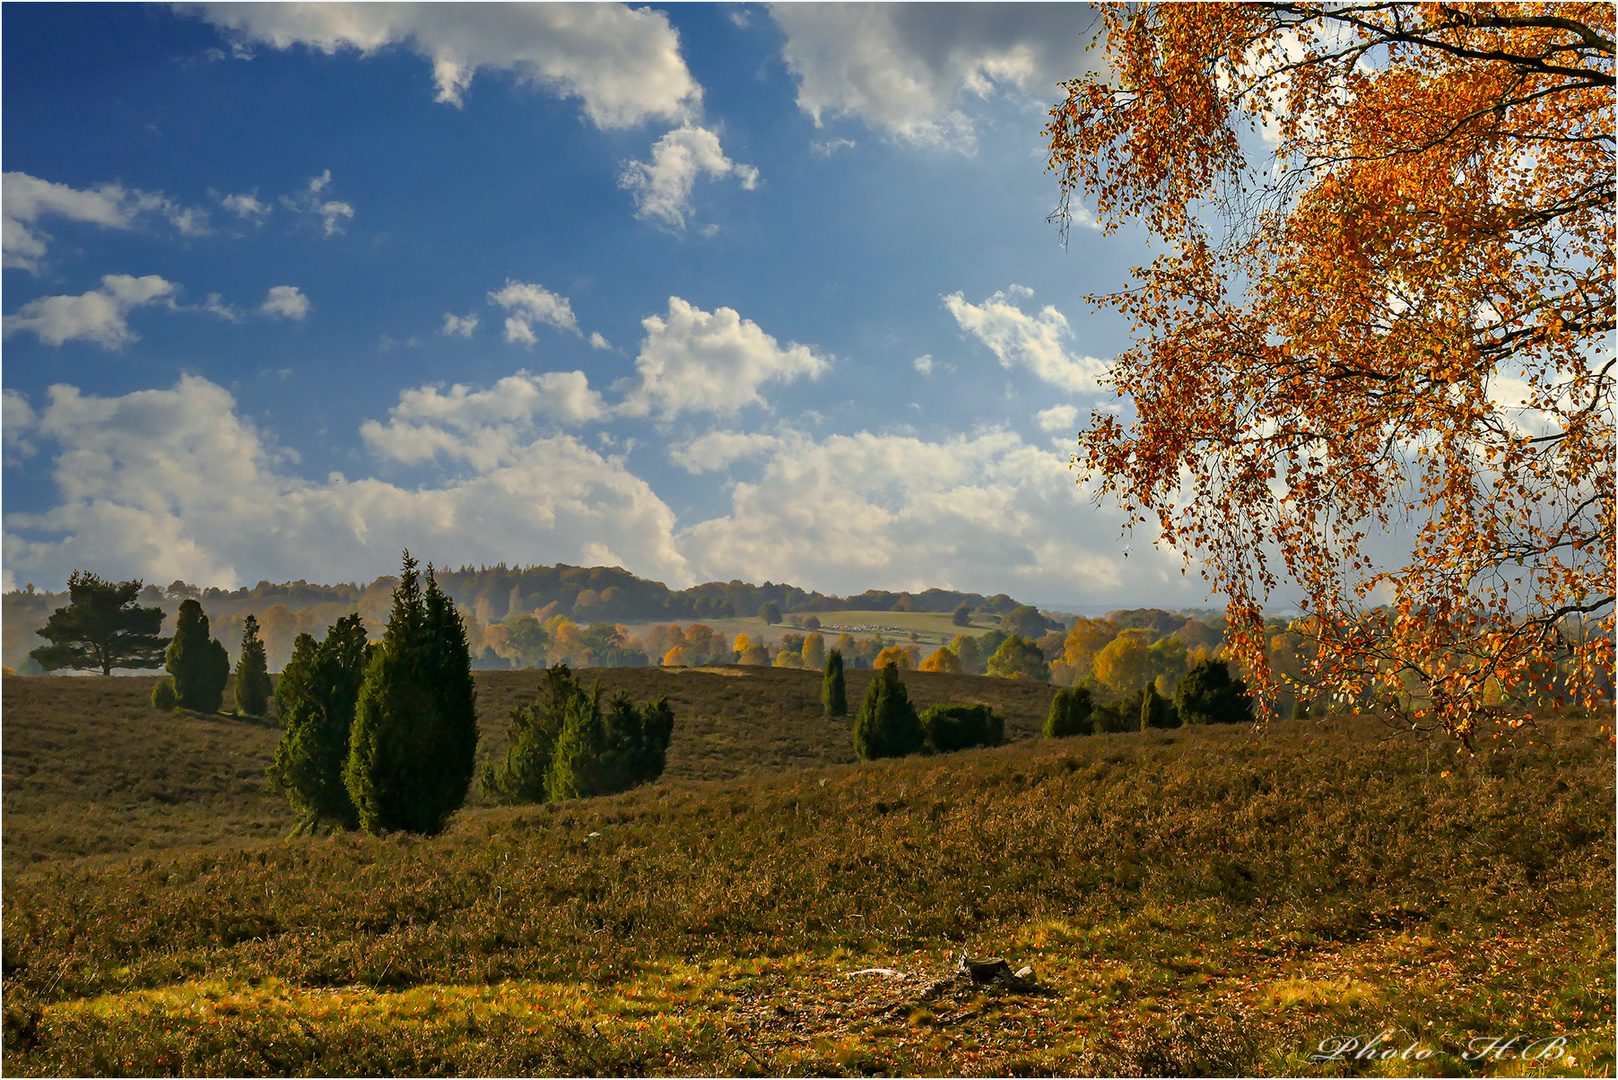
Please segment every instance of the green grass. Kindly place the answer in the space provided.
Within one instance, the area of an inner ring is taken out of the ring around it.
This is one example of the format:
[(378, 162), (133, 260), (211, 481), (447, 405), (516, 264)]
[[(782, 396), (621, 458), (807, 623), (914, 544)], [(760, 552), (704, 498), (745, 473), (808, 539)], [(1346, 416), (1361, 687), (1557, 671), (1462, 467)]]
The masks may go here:
[[(548, 807), (470, 807), (438, 838), (335, 836), (282, 841), (244, 836), (202, 848), (7, 865), (4, 896), (6, 1073), (450, 1074), (1345, 1074), (1306, 1059), (1324, 1037), (1394, 1028), (1433, 1056), (1349, 1070), (1373, 1074), (1512, 1075), (1521, 1065), (1465, 1063), (1459, 1056), (1474, 1035), (1566, 1035), (1575, 1064), (1555, 1063), (1551, 1075), (1613, 1072), (1614, 746), (1593, 720), (1549, 724), (1516, 745), (1470, 759), (1360, 720), (1078, 738), (863, 765), (813, 760), (840, 748), (841, 727), (789, 707), (807, 673), (771, 670), (751, 676), (641, 671), (687, 695), (666, 780), (619, 796)], [(1049, 996), (934, 985), (963, 949), (1032, 965)], [(56, 680), (6, 680), (7, 797), (21, 701)], [(488, 707), (525, 692), (517, 672), (481, 685)], [(764, 771), (743, 768), (746, 753), (784, 746)], [(700, 741), (694, 719), (707, 713), (727, 736)]]

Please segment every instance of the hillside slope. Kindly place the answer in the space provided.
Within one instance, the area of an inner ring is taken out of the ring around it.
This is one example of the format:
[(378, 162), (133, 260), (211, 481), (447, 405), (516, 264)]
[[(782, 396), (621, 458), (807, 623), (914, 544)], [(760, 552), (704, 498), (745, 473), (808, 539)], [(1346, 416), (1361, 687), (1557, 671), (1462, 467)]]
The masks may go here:
[[(148, 703), (155, 676), (4, 677), (3, 803), (4, 869), (8, 873), (45, 860), (194, 846), (236, 845), (281, 837), (295, 824), (285, 800), (264, 791), (264, 771), (272, 761), (281, 730), (271, 722), (154, 710)], [(719, 780), (765, 772), (853, 761), (852, 719), (822, 716), (819, 673), (786, 669), (728, 667), (711, 669), (591, 669), (579, 673), (587, 687), (600, 678), (606, 697), (621, 690), (642, 701), (668, 695), (677, 720), (666, 773), (670, 779)], [(913, 672), (905, 678), (919, 709), (938, 701), (988, 701), (1006, 718), (1008, 740), (1034, 735), (1042, 724), (1055, 688), (1043, 683)], [(481, 760), (498, 760), (504, 755), (509, 711), (535, 699), (539, 671), (478, 672)], [(849, 697), (857, 709), (873, 672), (848, 671)]]
[[(1428, 1056), (1378, 1063), (1369, 1072), (1434, 1075), (1477, 1071), (1460, 1057), (1474, 1036), (1567, 1036), (1557, 1073), (1612, 1072), (1614, 807), (1612, 736), (1586, 721), (1547, 725), (1516, 746), (1471, 759), (1360, 720), (1139, 734), (1026, 742), (943, 757), (822, 766), (713, 781), (672, 778), (622, 795), (549, 807), (467, 809), (441, 838), (341, 836), (80, 863), (48, 862), (5, 880), (6, 1073), (114, 1072), (728, 1074), (1006, 1073), (1339, 1074), (1343, 1067), (1307, 1062), (1326, 1037), (1387, 1029)], [(938, 981), (962, 950), (1031, 964), (1047, 994), (1029, 995)]]

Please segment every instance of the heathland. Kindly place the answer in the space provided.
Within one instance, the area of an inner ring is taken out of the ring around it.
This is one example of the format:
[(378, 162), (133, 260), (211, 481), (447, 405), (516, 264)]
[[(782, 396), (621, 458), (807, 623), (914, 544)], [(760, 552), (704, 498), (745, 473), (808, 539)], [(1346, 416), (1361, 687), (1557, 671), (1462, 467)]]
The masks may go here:
[[(621, 795), (527, 808), (471, 803), (440, 837), (285, 836), (293, 815), (261, 786), (279, 731), (271, 722), (151, 710), (149, 678), (5, 677), (4, 1068), (9, 1074), (230, 1074), (1244, 1074), (1611, 1074), (1614, 986), (1614, 750), (1606, 718), (1550, 721), (1475, 755), (1358, 717), (1043, 740), (1034, 736), (1054, 687), (1027, 681), (906, 672), (916, 702), (987, 700), (1005, 715), (1009, 745), (942, 756), (854, 763), (848, 720), (822, 717), (814, 671), (735, 667), (709, 670), (615, 669), (584, 673), (639, 697), (668, 693), (678, 720), (663, 779)], [(502, 751), (505, 711), (537, 690), (537, 671), (478, 673), (484, 756)], [(943, 980), (964, 952), (1033, 967), (1038, 994)], [(1325, 1039), (1383, 1034), (1376, 1063), (1310, 1063)], [(1477, 1040), (1519, 1036), (1556, 1059), (1468, 1061)], [(858, 701), (870, 672), (850, 671), (850, 697)]]

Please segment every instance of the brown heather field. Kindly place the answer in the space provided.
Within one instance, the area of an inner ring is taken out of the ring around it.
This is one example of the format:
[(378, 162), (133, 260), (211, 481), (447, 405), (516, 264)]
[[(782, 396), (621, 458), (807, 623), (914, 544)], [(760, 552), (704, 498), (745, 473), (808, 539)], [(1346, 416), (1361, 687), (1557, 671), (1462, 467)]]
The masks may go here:
[[(440, 838), (329, 836), (283, 840), (291, 815), (259, 785), (279, 731), (228, 717), (158, 714), (143, 704), (152, 679), (4, 679), (4, 1069), (7, 1074), (660, 1074), (1611, 1075), (1614, 1069), (1614, 748), (1608, 718), (1559, 721), (1475, 757), (1362, 720), (1033, 740), (1052, 687), (967, 677), (906, 675), (914, 700), (989, 700), (1007, 716), (1011, 746), (864, 765), (851, 762), (849, 723), (820, 717), (815, 673), (770, 669), (668, 672), (600, 671), (606, 689), (671, 696), (678, 720), (664, 780), (619, 796), (544, 807), (468, 806)], [(1042, 995), (937, 982), (963, 950), (1034, 966)], [(487, 754), (502, 750), (505, 710), (535, 689), (536, 672), (479, 673)], [(1310, 1063), (1321, 1039), (1393, 1029), (1387, 1046), (1426, 1054), (1360, 1063)], [(1555, 1061), (1466, 1060), (1471, 1038), (1566, 1037)], [(850, 698), (858, 702), (870, 672), (850, 672)]]

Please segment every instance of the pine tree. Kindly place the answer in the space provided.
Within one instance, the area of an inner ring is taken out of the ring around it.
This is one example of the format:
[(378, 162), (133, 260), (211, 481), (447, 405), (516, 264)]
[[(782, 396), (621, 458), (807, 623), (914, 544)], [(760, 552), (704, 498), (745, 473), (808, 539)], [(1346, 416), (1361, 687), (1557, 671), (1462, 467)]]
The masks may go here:
[(228, 656), (222, 644), (209, 635), (209, 621), (200, 604), (194, 599), (187, 599), (181, 604), (178, 612), (175, 635), (166, 652), (166, 666), (173, 680), (174, 690), (179, 707), (202, 712), (217, 712), (223, 702), (224, 690), (230, 671)]
[(317, 644), (309, 634), (299, 634), (275, 691), (285, 732), (268, 773), (273, 786), (287, 795), (300, 817), (299, 832), (325, 820), (349, 829), (358, 826), (358, 816), (343, 779), (359, 694), (366, 670), (368, 638), (362, 619), (357, 613), (339, 619), (328, 631), (324, 642)]
[(429, 562), (426, 575), (425, 626), (431, 692), (435, 695), (438, 724), (425, 767), (428, 774), (424, 797), (432, 803), (430, 814), (443, 822), (464, 804), (474, 773), (478, 734), (476, 703), (477, 692), (472, 673), (470, 652), (464, 622), (454, 603), (439, 587), (433, 567)]
[(428, 591), (424, 597), (415, 560), (405, 551), (400, 583), (395, 589), (388, 625), (368, 664), (360, 692), (343, 777), (361, 828), (371, 833), (399, 830), (428, 834), (440, 833), (451, 814), (462, 805), (471, 778), (476, 743), (475, 700), (464, 628), (451, 603), (438, 588), (429, 567)]
[(856, 754), (862, 760), (903, 756), (921, 750), (925, 743), (925, 734), (915, 710), (909, 701), (907, 689), (899, 678), (897, 664), (889, 663), (881, 668), (873, 679), (855, 724), (854, 735)]
[(268, 672), (265, 646), (258, 634), (258, 624), (254, 615), (248, 614), (245, 620), (239, 661), (235, 671), (235, 699), (238, 712), (251, 716), (264, 716), (272, 687)]
[(827, 658), (824, 672), (822, 694), (823, 705), (826, 715), (836, 717), (848, 716), (848, 706), (843, 667), (842, 650), (833, 648)]
[(52, 642), (29, 653), (45, 672), (65, 668), (98, 670), (109, 676), (114, 668), (155, 668), (163, 666), (166, 642), (160, 635), (165, 615), (160, 607), (139, 607), (135, 602), (143, 587), (140, 580), (113, 583), (86, 571), (74, 571), (68, 581), (70, 603), (55, 610), (37, 634)]
[(1086, 684), (1059, 689), (1054, 696), (1042, 733), (1044, 738), (1056, 738), (1092, 734), (1094, 730), (1090, 689)]

